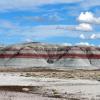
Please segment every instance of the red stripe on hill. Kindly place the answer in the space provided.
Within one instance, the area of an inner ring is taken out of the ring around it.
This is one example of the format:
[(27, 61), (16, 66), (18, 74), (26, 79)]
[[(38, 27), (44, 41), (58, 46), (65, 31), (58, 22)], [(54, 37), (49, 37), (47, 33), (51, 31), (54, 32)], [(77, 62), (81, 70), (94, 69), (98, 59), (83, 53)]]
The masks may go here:
[(0, 54), (0, 58), (36, 58), (37, 59), (42, 58), (46, 59), (49, 58), (54, 59), (67, 58), (78, 58), (87, 59), (85, 58), (92, 59), (100, 59), (100, 54), (63, 54), (65, 55), (61, 54)]

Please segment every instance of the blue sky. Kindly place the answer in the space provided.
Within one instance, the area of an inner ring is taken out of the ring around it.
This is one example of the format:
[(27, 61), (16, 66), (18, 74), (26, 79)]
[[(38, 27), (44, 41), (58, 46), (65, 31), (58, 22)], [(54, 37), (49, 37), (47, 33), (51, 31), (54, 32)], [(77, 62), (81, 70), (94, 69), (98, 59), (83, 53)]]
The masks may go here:
[(98, 0), (12, 0), (4, 0), (0, 1), (0, 43), (3, 44), (13, 44), (17, 43), (37, 41), (38, 42), (55, 43), (59, 43), (69, 45), (93, 45), (100, 46), (100, 1)]

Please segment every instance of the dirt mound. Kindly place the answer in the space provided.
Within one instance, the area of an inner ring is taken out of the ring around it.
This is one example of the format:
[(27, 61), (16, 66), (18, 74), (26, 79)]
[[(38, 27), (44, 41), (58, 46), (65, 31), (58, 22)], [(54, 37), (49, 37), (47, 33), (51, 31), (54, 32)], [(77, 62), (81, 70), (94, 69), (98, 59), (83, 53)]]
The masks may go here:
[(28, 43), (18, 44), (10, 46), (8, 46), (0, 48), (0, 66), (6, 67), (20, 67), (18, 68), (25, 67), (58, 67), (63, 67), (79, 69), (87, 69), (100, 68), (100, 48), (98, 47), (92, 47), (85, 46), (87, 47), (81, 46), (70, 46), (54, 45), (41, 43), (35, 42), (31, 42), (33, 43)]

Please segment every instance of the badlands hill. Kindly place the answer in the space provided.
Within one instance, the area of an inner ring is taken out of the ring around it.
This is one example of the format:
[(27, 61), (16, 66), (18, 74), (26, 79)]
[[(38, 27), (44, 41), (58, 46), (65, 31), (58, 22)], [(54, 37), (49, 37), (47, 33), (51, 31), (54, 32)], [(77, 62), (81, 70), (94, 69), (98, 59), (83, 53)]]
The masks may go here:
[(87, 69), (100, 68), (100, 49), (99, 47), (87, 46), (69, 46), (55, 45), (40, 43), (36, 42), (32, 42), (30, 43), (26, 43), (13, 45), (4, 47), (0, 47), (0, 66), (3, 67), (15, 67), (19, 68), (32, 67), (44, 67), (57, 68), (55, 67), (64, 68), (62, 67), (70, 68)]

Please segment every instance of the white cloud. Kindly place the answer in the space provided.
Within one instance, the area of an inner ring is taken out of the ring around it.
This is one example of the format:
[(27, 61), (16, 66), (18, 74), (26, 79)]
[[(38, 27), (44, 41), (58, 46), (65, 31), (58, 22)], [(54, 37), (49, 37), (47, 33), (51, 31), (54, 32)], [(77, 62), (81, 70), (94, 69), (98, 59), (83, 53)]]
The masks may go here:
[(19, 10), (29, 9), (33, 9), (35, 7), (47, 4), (51, 4), (64, 3), (73, 3), (77, 2), (78, 3), (79, 2), (80, 3), (80, 7), (86, 9), (91, 8), (89, 7), (100, 6), (100, 1), (98, 0), (1, 0), (0, 3), (0, 11), (14, 10), (14, 9), (16, 10), (21, 9)]
[(90, 37), (90, 39), (100, 39), (100, 34), (92, 34)]
[(81, 33), (80, 38), (82, 39), (86, 39), (86, 38), (83, 33), (82, 35)]
[(61, 17), (63, 16), (59, 15), (61, 14), (57, 12), (53, 12), (49, 13), (47, 10), (47, 12), (40, 16), (40, 15), (35, 16), (37, 15), (31, 16), (20, 16), (15, 19), (19, 20), (22, 19), (20, 20), (25, 20), (29, 22), (33, 22), (34, 24), (34, 22), (45, 23), (43, 22), (48, 23), (54, 22), (52, 23), (62, 21), (65, 19)]
[(86, 0), (82, 1), (80, 6), (85, 9), (90, 9), (91, 7), (100, 6), (100, 0)]
[(92, 31), (92, 26), (90, 24), (84, 23), (82, 23), (75, 27), (77, 29), (75, 30), (87, 31)]
[(95, 39), (96, 38), (96, 34), (92, 34), (90, 37), (90, 39)]
[(97, 16), (96, 18), (92, 12), (81, 12), (81, 13), (78, 18), (78, 19), (80, 22), (84, 22), (94, 24), (100, 24), (100, 17), (97, 18)]
[[(20, 37), (24, 38), (24, 41), (31, 42), (32, 40), (36, 41), (35, 40), (37, 41), (44, 40), (48, 38), (57, 37), (67, 37), (65, 38), (69, 37), (74, 38), (80, 37), (78, 36), (82, 33), (81, 32), (71, 31), (69, 30), (72, 30), (72, 27), (75, 31), (76, 29), (74, 28), (78, 25), (73, 25), (73, 27), (68, 25), (59, 25), (60, 26), (56, 25), (47, 25), (31, 26), (20, 26), (20, 24), (16, 24), (15, 22), (15, 24), (9, 21), (5, 20), (1, 21), (0, 20), (1, 24), (0, 25), (0, 36), (5, 37), (6, 35), (6, 38), (10, 38), (9, 39), (13, 37)], [(84, 38), (86, 37), (81, 35), (80, 38)], [(64, 28), (66, 29), (59, 29), (59, 28), (60, 27), (60, 28)], [(5, 33), (5, 35), (3, 34), (1, 34), (1, 33)], [(6, 30), (7, 28), (7, 32)], [(57, 28), (58, 27), (58, 30)]]
[(27, 42), (32, 42), (32, 40), (28, 38), (24, 41)]
[(91, 25), (86, 23), (82, 23), (78, 25), (67, 25), (63, 27), (61, 26), (57, 27), (57, 29), (61, 29), (74, 31), (92, 31), (93, 30)]
[(39, 6), (47, 4), (51, 4), (64, 3), (70, 3), (82, 1), (84, 0), (1, 0), (0, 3), (0, 10), (4, 11), (2, 10), (6, 11), (4, 10), (15, 10), (13, 9), (17, 10), (15, 9), (22, 9), (20, 10), (27, 9), (31, 9), (37, 6)]
[[(61, 30), (57, 29), (57, 27), (58, 25), (47, 25), (31, 26), (20, 26), (20, 24), (15, 24), (10, 22), (11, 24), (9, 30), (8, 27), (9, 25), (6, 26), (6, 24), (2, 26), (2, 28), (0, 28), (0, 36), (7, 38), (9, 38), (9, 39), (14, 37), (18, 37), (22, 38), (20, 37), (24, 38), (24, 41), (29, 41), (33, 40), (36, 41), (47, 40), (48, 38), (57, 37), (67, 37), (65, 38), (70, 37), (75, 38), (79, 37), (80, 32), (79, 34), (79, 32), (71, 31), (64, 29), (66, 30)], [(67, 25), (59, 25), (59, 26), (63, 27), (67, 27)], [(3, 34), (1, 33), (5, 33), (5, 35)], [(6, 30), (7, 27), (7, 32)], [(4, 22), (6, 23), (6, 21)]]
[(95, 46), (92, 44), (87, 43), (89, 42), (79, 42), (81, 43), (76, 43), (76, 45), (81, 46)]
[(72, 44), (70, 43), (62, 43), (63, 46), (72, 46)]
[[(57, 28), (59, 26), (57, 25), (39, 25), (41, 26), (36, 26), (30, 29), (33, 31), (32, 34), (34, 32), (36, 34), (33, 34), (33, 37), (37, 37), (38, 39), (42, 38), (55, 37), (78, 37), (79, 36), (78, 32), (70, 31), (66, 29), (61, 29)], [(65, 28), (68, 26), (66, 25), (58, 25), (62, 28), (64, 28), (65, 26)], [(74, 35), (73, 36), (73, 34), (74, 34)]]
[(92, 35), (86, 34), (81, 34), (80, 37), (81, 39), (86, 40), (91, 40), (100, 39), (100, 34), (98, 33), (94, 33), (96, 34), (90, 34)]

